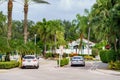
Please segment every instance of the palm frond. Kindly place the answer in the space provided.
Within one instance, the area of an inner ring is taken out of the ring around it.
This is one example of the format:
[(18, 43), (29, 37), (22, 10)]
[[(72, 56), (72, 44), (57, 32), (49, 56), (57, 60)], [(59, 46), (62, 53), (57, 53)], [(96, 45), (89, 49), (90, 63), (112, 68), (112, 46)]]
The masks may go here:
[(40, 3), (51, 4), (49, 2), (42, 0), (32, 0), (36, 3)]

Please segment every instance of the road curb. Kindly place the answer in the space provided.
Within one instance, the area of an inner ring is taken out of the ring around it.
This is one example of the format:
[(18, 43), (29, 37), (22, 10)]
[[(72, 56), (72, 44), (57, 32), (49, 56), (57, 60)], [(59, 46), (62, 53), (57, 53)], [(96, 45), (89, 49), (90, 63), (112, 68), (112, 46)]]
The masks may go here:
[(7, 70), (2, 70), (1, 68), (0, 73), (3, 73), (9, 71)]
[(113, 75), (120, 76), (120, 72), (115, 71), (111, 70), (106, 70), (100, 69), (96, 69), (96, 71), (101, 72), (107, 74)]

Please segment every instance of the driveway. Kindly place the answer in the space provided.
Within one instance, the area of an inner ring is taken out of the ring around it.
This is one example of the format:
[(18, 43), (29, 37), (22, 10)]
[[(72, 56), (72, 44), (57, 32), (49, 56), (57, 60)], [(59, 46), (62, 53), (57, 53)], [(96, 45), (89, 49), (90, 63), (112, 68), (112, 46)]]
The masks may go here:
[[(120, 80), (120, 75), (115, 75), (109, 74), (99, 71), (97, 71), (99, 67), (102, 63), (100, 62), (86, 62), (86, 66), (84, 67), (70, 67), (70, 65), (68, 65), (64, 67), (59, 68), (57, 65), (56, 61), (50, 60), (45, 60), (41, 58), (40, 61), (40, 65), (39, 69), (21, 69), (17, 68), (9, 70), (5, 70), (4, 72), (0, 72), (0, 80)], [(107, 64), (104, 64), (105, 68), (106, 67), (105, 65)], [(104, 70), (103, 68), (102, 70)]]

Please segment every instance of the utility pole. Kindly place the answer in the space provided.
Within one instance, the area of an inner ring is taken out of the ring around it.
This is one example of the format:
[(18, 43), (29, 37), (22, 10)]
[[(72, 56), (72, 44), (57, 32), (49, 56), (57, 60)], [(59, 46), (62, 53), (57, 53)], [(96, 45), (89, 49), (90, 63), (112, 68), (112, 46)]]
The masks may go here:
[(37, 34), (33, 35), (35, 36), (35, 44), (34, 42), (35, 46), (35, 56), (36, 54), (36, 38)]
[(89, 46), (90, 34), (90, 30), (89, 21), (88, 24), (88, 56), (90, 54), (89, 50), (90, 46)]

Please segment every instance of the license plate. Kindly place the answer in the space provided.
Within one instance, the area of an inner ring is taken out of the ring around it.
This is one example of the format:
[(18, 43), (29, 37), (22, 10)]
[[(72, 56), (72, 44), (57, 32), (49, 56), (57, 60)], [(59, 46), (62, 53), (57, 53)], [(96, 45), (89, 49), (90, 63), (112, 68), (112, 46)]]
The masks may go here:
[(28, 62), (31, 62), (31, 60), (28, 60)]

